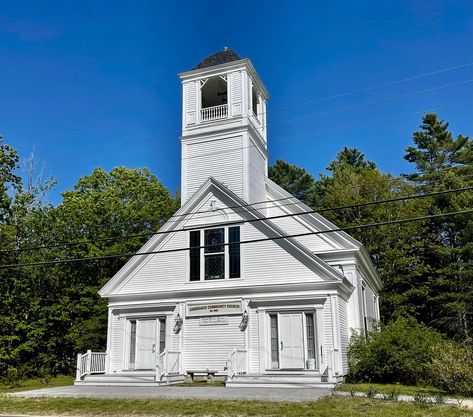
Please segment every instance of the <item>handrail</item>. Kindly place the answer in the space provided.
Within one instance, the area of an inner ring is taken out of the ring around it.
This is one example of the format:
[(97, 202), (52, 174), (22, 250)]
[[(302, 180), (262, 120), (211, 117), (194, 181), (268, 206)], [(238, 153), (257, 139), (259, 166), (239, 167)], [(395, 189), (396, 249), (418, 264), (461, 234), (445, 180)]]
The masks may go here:
[(165, 349), (163, 352), (156, 355), (156, 366), (155, 381), (161, 381), (165, 377), (172, 375), (177, 375), (180, 371), (180, 351), (168, 350)]
[(247, 349), (242, 349), (234, 348), (230, 354), (226, 362), (227, 374), (228, 380), (232, 380), (235, 375), (242, 375), (247, 373)]
[(225, 118), (228, 116), (228, 106), (227, 104), (223, 104), (217, 106), (202, 108), (200, 113), (201, 115), (201, 121), (206, 122), (204, 121), (208, 121), (215, 120)]
[(76, 377), (76, 381), (80, 381), (85, 375), (106, 373), (106, 366), (107, 352), (93, 352), (89, 350), (84, 354), (78, 354), (77, 358)]

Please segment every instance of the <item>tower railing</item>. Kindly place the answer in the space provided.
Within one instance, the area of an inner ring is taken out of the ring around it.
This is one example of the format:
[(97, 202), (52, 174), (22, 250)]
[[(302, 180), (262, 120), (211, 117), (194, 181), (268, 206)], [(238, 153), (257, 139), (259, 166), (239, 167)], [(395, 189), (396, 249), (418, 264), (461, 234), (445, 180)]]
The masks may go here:
[(228, 107), (227, 103), (226, 104), (216, 106), (204, 108), (201, 109), (201, 121), (204, 122), (209, 121), (226, 118), (228, 115)]

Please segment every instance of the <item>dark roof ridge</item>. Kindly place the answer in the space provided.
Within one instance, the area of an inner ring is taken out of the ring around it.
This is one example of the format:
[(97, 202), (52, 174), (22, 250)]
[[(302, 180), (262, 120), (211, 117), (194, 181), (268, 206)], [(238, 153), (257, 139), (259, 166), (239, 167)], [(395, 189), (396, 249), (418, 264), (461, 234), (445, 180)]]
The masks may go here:
[(224, 47), (224, 49), (207, 57), (201, 61), (198, 65), (191, 69), (192, 70), (200, 69), (209, 67), (230, 62), (236, 61), (242, 59), (237, 53), (228, 47)]

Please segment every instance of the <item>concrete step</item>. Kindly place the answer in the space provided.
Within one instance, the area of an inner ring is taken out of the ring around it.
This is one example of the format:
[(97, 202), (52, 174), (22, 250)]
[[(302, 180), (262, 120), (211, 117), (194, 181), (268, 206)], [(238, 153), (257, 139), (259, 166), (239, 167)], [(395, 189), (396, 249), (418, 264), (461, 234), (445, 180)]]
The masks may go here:
[(85, 376), (83, 380), (75, 382), (75, 385), (104, 386), (160, 386), (174, 384), (184, 381), (184, 375), (174, 375), (165, 377), (160, 381), (155, 381), (154, 373), (147, 373), (127, 374), (123, 373), (121, 374), (105, 374), (89, 375)]
[(330, 388), (334, 386), (334, 383), (322, 382), (322, 378), (320, 374), (315, 374), (311, 375), (294, 373), (286, 373), (282, 374), (266, 374), (242, 375), (234, 376), (232, 380), (226, 382), (226, 387), (269, 387), (292, 388), (300, 388), (304, 387), (309, 388), (309, 387)]

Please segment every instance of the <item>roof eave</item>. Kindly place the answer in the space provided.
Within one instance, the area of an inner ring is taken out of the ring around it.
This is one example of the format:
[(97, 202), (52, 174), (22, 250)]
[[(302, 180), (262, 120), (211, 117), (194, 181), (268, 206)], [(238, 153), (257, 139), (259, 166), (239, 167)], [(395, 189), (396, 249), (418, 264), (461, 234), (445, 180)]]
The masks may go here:
[(243, 58), (241, 59), (207, 67), (189, 70), (184, 72), (178, 73), (178, 77), (183, 81), (190, 81), (194, 79), (199, 79), (203, 77), (208, 77), (226, 71), (246, 68), (256, 83), (265, 100), (269, 100), (269, 93), (258, 74), (251, 61), (249, 58)]

